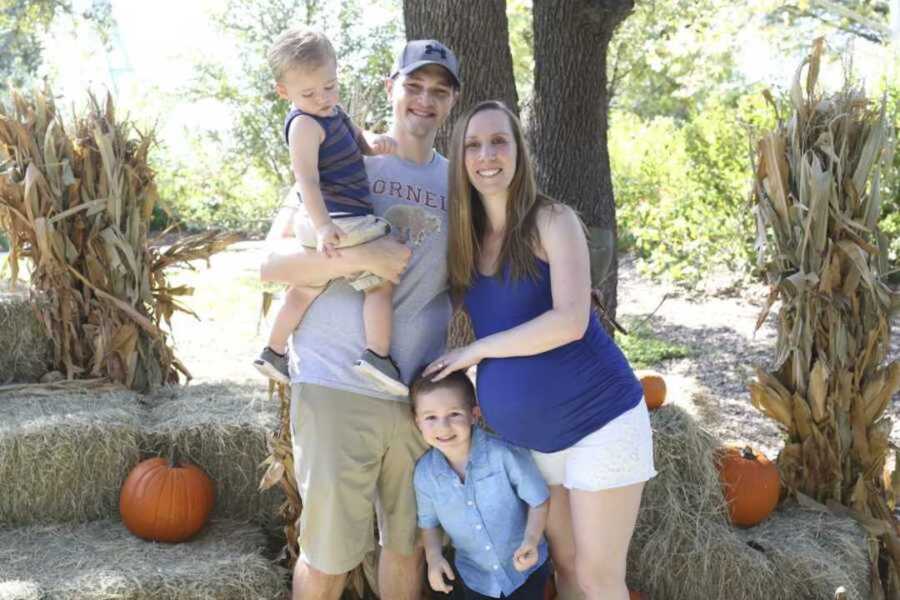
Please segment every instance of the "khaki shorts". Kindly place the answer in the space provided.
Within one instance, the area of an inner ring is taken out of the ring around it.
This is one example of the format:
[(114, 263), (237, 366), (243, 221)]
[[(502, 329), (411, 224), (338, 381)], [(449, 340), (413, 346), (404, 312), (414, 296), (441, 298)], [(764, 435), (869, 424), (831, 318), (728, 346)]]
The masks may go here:
[(408, 403), (379, 399), (311, 384), (293, 384), (292, 389), (291, 416), (295, 473), (303, 505), (300, 523), (299, 542), (302, 560), (317, 570), (330, 574), (345, 573), (354, 568), (373, 547), (374, 521), (377, 514), (381, 546), (403, 555), (413, 555), (417, 532), (413, 472), (415, 463), (427, 447), (414, 423)]

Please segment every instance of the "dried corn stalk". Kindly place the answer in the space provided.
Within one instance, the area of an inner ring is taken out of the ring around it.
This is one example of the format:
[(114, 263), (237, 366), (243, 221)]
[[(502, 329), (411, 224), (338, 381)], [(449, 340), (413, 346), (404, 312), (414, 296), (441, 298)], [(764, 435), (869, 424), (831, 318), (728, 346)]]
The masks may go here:
[[(286, 498), (278, 510), (284, 523), (285, 545), (282, 550), (280, 558), (283, 565), (292, 570), (299, 556), (299, 523), (302, 510), (302, 503), (294, 471), (292, 434), (290, 423), (290, 395), (289, 386), (269, 381), (270, 398), (277, 393), (280, 403), (280, 421), (278, 431), (269, 435), (268, 443), (269, 455), (262, 464), (267, 469), (259, 484), (259, 490), (263, 491), (277, 485), (284, 491)], [(346, 588), (354, 597), (361, 599), (377, 597), (377, 569), (375, 557), (370, 552), (361, 564), (352, 571), (347, 579)]]
[[(891, 560), (882, 561), (881, 583), (875, 582), (876, 597), (898, 593), (900, 546), (883, 473), (888, 452), (891, 422), (885, 410), (900, 385), (900, 363), (884, 364), (889, 347), (891, 313), (900, 305), (898, 298), (880, 279), (887, 270), (885, 258), (887, 242), (877, 229), (881, 208), (879, 181), (881, 164), (889, 163), (891, 131), (883, 108), (874, 108), (861, 91), (849, 87), (828, 97), (815, 91), (825, 41), (820, 38), (798, 71), (791, 92), (793, 115), (757, 143), (754, 193), (759, 267), (765, 271), (771, 289), (768, 303), (756, 326), (761, 325), (775, 300), (780, 299), (776, 356), (771, 372), (757, 370), (757, 381), (750, 384), (752, 404), (782, 425), (789, 437), (777, 460), (786, 488), (826, 502), (838, 502), (865, 518)], [(878, 565), (878, 544), (874, 544), (872, 559)], [(805, 83), (800, 75), (807, 65)]]
[(283, 491), (286, 497), (279, 510), (280, 516), (285, 523), (284, 530), (286, 541), (281, 557), (287, 567), (293, 568), (299, 556), (299, 520), (302, 510), (302, 504), (295, 476), (293, 461), (293, 446), (290, 422), (290, 394), (288, 386), (270, 380), (269, 385), (270, 396), (277, 391), (280, 403), (280, 418), (278, 431), (270, 433), (267, 443), (270, 454), (261, 466), (266, 466), (266, 471), (259, 484), (259, 490), (263, 491), (278, 485)]
[(108, 96), (104, 105), (91, 95), (86, 114), (75, 118), (69, 132), (56, 109), (49, 88), (26, 97), (13, 89), (5, 107), (0, 102), (0, 227), (7, 231), (10, 242), (10, 267), (13, 280), (17, 279), (20, 259), (29, 259), (31, 290), (46, 296), (49, 301), (39, 315), (54, 344), (55, 363), (68, 379), (101, 376), (140, 390), (178, 379), (178, 372), (190, 376), (168, 345), (166, 333), (159, 327), (177, 310), (186, 310), (176, 299), (192, 292), (191, 288), (168, 286), (164, 268), (199, 258), (207, 258), (237, 240), (235, 236), (209, 233), (184, 239), (164, 251), (150, 246), (147, 239), (150, 218), (158, 200), (153, 173), (146, 160), (154, 138), (136, 131), (128, 122), (116, 120), (112, 99)]

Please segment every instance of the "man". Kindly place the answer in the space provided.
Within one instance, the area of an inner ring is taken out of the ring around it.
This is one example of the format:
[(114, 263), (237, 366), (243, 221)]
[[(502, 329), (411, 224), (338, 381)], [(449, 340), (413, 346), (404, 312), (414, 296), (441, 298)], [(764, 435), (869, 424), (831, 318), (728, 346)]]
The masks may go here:
[[(301, 556), (294, 570), (294, 600), (336, 600), (342, 592), (347, 575), (371, 548), (373, 504), (377, 513), (382, 549), (379, 571), (380, 596), (389, 600), (419, 600), (423, 551), (416, 546), (415, 502), (412, 481), (414, 463), (426, 447), (412, 420), (407, 398), (389, 397), (350, 367), (364, 342), (361, 293), (353, 291), (341, 277), (366, 270), (398, 284), (394, 292), (394, 327), (391, 351), (407, 384), (417, 370), (442, 353), (451, 312), (447, 289), (447, 160), (432, 149), (437, 130), (445, 121), (459, 94), (458, 60), (449, 49), (434, 40), (410, 41), (398, 56), (386, 89), (393, 111), (392, 137), (397, 141), (397, 154), (367, 157), (366, 164), (374, 212), (392, 223), (394, 238), (340, 250), (340, 256), (329, 258), (321, 253), (273, 253), (261, 267), (261, 279), (297, 285), (315, 285), (335, 279), (310, 308), (291, 341), (292, 406), (291, 415), (296, 475), (304, 503), (300, 534)], [(273, 226), (270, 238), (289, 237), (290, 212), (282, 211)]]

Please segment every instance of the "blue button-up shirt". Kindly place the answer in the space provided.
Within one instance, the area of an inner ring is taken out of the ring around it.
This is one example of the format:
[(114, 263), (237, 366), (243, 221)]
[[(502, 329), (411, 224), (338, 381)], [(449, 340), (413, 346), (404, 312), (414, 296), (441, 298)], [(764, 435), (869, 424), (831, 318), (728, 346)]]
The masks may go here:
[(508, 596), (524, 582), (547, 559), (547, 548), (543, 538), (539, 545), (539, 560), (530, 570), (521, 573), (514, 568), (512, 556), (523, 540), (529, 507), (537, 507), (549, 499), (549, 491), (528, 450), (511, 445), (485, 432), (478, 427), (473, 427), (470, 452), (463, 483), (440, 451), (433, 448), (420, 459), (415, 468), (414, 481), (417, 500), (419, 526), (426, 529), (441, 526), (449, 536), (455, 548), (455, 565), (466, 586), (481, 594), (493, 597)]

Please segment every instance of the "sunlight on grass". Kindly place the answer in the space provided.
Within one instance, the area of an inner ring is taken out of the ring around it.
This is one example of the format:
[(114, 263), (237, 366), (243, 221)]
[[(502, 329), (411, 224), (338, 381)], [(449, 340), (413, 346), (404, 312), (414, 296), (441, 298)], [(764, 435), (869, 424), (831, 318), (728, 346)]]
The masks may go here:
[(664, 361), (670, 359), (677, 359), (690, 357), (694, 352), (692, 348), (686, 345), (670, 342), (654, 336), (649, 330), (646, 324), (641, 325), (644, 315), (628, 316), (623, 319), (623, 325), (629, 333), (628, 335), (617, 334), (616, 342), (635, 369), (645, 369), (658, 366)]

